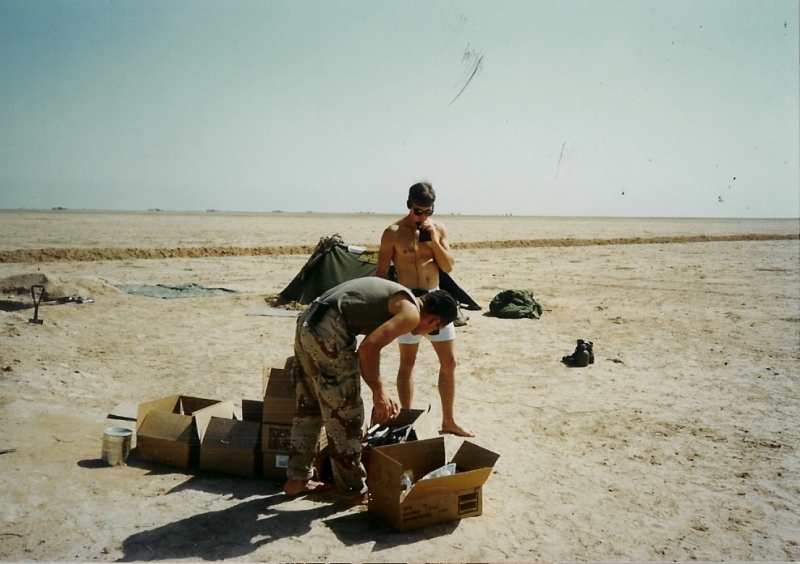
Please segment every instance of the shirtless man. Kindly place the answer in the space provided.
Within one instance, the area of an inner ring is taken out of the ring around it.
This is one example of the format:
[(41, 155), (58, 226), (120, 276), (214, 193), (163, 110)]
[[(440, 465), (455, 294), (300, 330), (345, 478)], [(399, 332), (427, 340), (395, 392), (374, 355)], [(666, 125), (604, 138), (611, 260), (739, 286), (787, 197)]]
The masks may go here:
[[(437, 289), (439, 285), (439, 269), (449, 273), (454, 268), (454, 260), (447, 238), (447, 232), (443, 223), (430, 219), (434, 211), (435, 193), (430, 183), (424, 182), (411, 186), (407, 202), (409, 214), (385, 229), (382, 236), (378, 259), (376, 276), (388, 279), (390, 266), (394, 263), (398, 282), (418, 294)], [(475, 436), (473, 432), (459, 425), (454, 418), (456, 356), (455, 351), (455, 329), (452, 323), (437, 332), (425, 336), (431, 341), (440, 363), (438, 386), (442, 407), (442, 432), (468, 437)], [(414, 389), (413, 372), (421, 336), (408, 334), (399, 337), (400, 363), (397, 380), (398, 395), (402, 408), (411, 408)]]

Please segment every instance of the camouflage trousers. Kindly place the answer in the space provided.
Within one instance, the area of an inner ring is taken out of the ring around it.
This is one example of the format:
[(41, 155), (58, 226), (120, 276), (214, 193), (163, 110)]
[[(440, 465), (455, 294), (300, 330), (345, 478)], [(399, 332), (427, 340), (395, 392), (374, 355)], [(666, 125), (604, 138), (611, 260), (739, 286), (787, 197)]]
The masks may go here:
[(345, 332), (343, 316), (334, 308), (327, 308), (314, 303), (298, 318), (294, 346), (295, 359), (292, 376), (296, 397), (295, 416), (293, 421), (291, 441), (293, 453), (290, 458), (287, 473), (287, 478), (303, 480), (313, 477), (312, 467), (321, 427), (325, 426), (334, 477), (342, 496), (349, 497), (366, 492), (366, 473), (361, 461), (361, 442), (364, 418), (364, 407), (361, 397), (359, 361), (356, 352), (357, 340)]

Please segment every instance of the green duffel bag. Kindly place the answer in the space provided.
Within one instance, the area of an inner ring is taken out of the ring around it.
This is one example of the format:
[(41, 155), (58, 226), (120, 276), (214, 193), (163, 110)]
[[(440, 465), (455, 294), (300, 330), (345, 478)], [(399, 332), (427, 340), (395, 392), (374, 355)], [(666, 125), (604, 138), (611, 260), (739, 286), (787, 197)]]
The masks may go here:
[(504, 290), (495, 296), (490, 303), (489, 310), (490, 315), (502, 318), (530, 318), (539, 319), (542, 313), (542, 307), (536, 302), (531, 291), (527, 290)]

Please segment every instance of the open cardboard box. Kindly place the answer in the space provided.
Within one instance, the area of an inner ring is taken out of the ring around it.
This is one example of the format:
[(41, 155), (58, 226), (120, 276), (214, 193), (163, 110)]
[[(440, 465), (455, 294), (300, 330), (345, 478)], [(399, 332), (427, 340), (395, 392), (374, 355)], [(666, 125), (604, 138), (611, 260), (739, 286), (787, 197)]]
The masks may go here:
[[(456, 465), (456, 474), (427, 480), (417, 480), (422, 476), (447, 464), (444, 437), (438, 437), (375, 448), (372, 452), (368, 469), (370, 495), (369, 510), (382, 518), (398, 531), (403, 532), (444, 522), (482, 515), (483, 510), (482, 489), (500, 455), (465, 440), (452, 460)], [(404, 472), (412, 472), (416, 481), (411, 489), (404, 495), (401, 479)]]
[(201, 470), (213, 471), (249, 477), (261, 475), (261, 418), (263, 410), (263, 402), (252, 400), (242, 400), (241, 416), (234, 418), (225, 418), (213, 415), (209, 420), (200, 447), (199, 465)]
[(199, 464), (200, 445), (211, 417), (232, 418), (234, 402), (180, 395), (173, 395), (138, 405), (136, 430), (137, 440), (137, 451), (143, 460), (185, 468), (192, 468)]

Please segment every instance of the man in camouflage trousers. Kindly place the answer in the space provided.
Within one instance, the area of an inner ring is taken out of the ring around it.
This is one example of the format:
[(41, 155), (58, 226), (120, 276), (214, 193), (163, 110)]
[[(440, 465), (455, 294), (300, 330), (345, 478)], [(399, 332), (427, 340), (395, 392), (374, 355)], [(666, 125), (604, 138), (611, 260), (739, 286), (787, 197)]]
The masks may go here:
[[(373, 277), (367, 277), (345, 282), (322, 295), (298, 318), (295, 339), (295, 356), (292, 376), (296, 394), (295, 415), (292, 430), (292, 449), (284, 492), (289, 496), (321, 490), (325, 486), (313, 479), (313, 462), (321, 427), (325, 426), (335, 482), (345, 504), (354, 505), (367, 503), (366, 473), (361, 461), (361, 442), (364, 420), (364, 408), (361, 396), (360, 378), (364, 379), (372, 392), (374, 422), (382, 423), (398, 414), (400, 405), (385, 392), (380, 375), (380, 353), (383, 348), (404, 333), (422, 334), (436, 331), (453, 321), (457, 315), (456, 301), (445, 291), (435, 291), (418, 298), (405, 287), (390, 281)], [(359, 347), (357, 339), (358, 335), (365, 336)]]

